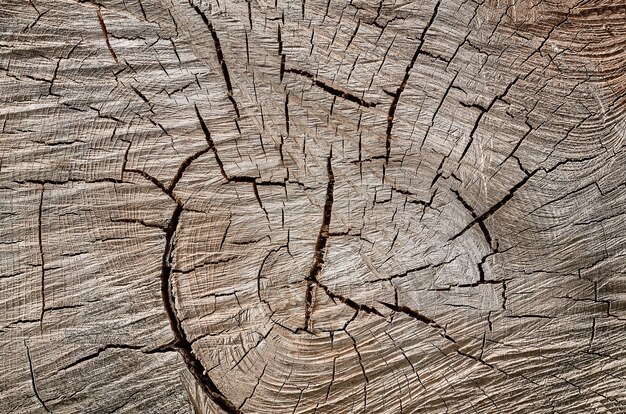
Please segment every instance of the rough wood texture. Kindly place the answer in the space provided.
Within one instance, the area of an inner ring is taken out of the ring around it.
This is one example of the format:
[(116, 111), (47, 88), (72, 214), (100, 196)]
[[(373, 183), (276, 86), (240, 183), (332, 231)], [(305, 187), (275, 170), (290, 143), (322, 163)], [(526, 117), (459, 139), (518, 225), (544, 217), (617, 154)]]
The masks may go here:
[(36, 413), (626, 413), (626, 3), (622, 0), (473, 1), (319, 0), (120, 0), (116, 1), (0, 0), (0, 358), (0, 413)]

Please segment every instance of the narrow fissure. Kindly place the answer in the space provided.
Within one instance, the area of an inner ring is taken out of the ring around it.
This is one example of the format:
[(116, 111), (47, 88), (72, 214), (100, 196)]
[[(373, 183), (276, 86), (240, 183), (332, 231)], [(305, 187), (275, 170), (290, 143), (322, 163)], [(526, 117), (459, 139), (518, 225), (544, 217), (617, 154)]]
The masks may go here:
[(476, 104), (467, 105), (462, 102), (459, 102), (464, 106), (469, 107), (473, 107), (477, 108), (481, 111), (475, 122), (473, 127), (470, 133), (469, 140), (463, 150), (458, 162), (459, 165), (464, 158), (473, 142), (475, 133), (484, 115), (488, 113), (498, 100), (502, 100), (509, 92), (513, 86), (517, 83), (520, 78), (519, 75), (508, 85), (502, 93), (494, 97), (486, 108), (480, 105)]
[(201, 156), (208, 152), (211, 148), (208, 147), (202, 150), (201, 150), (187, 158), (182, 162), (177, 171), (166, 191), (170, 195), (173, 191), (173, 190), (180, 180), (188, 167), (190, 166), (190, 164)]
[(161, 293), (165, 309), (175, 340), (173, 348), (177, 350), (183, 358), (189, 370), (205, 393), (221, 408), (230, 414), (241, 412), (233, 403), (224, 396), (211, 379), (203, 365), (193, 351), (191, 344), (187, 338), (175, 308), (175, 300), (172, 288), (171, 280), (172, 268), (171, 264), (174, 245), (174, 238), (183, 209), (182, 204), (177, 203), (168, 227), (166, 228), (164, 253), (162, 259), (161, 282)]
[(332, 167), (332, 149), (327, 161), (327, 171), (328, 179), (326, 197), (325, 203), (323, 209), (323, 216), (315, 247), (314, 260), (308, 276), (304, 279), (307, 281), (307, 288), (305, 296), (305, 315), (304, 330), (308, 332), (310, 319), (313, 293), (313, 288), (315, 284), (319, 284), (317, 277), (320, 273), (324, 262), (324, 256), (329, 234), (329, 229), (332, 213), (332, 208), (334, 200), (333, 196), (335, 179)]
[[(455, 194), (457, 198), (465, 208), (471, 215), (473, 220), (477, 220), (478, 216), (475, 211), (473, 207), (461, 196), (459, 192), (455, 190), (450, 190)], [(480, 229), (483, 234), (488, 245), (491, 247), (491, 243), (492, 239), (490, 234), (483, 220), (478, 222), (478, 224)]]
[[(534, 175), (539, 170), (535, 170), (519, 182), (509, 190), (509, 193), (498, 202), (493, 205), (490, 209), (481, 215), (475, 218), (464, 228), (450, 239), (450, 242), (461, 236), (468, 230), (476, 224), (481, 225), (488, 218), (494, 214), (510, 200), (518, 190), (528, 182)], [(486, 230), (486, 227), (483, 228)], [(481, 230), (483, 229), (481, 226)]]
[(430, 19), (422, 33), (419, 40), (419, 44), (411, 60), (406, 69), (404, 77), (396, 92), (393, 96), (394, 98), (389, 108), (387, 119), (386, 142), (386, 152), (385, 159), (388, 164), (391, 151), (391, 138), (395, 113), (402, 93), (407, 85), (410, 75), (410, 73), (422, 49), (427, 31), (430, 29), (438, 12), (440, 1), (435, 6), (434, 11)]
[(98, 7), (97, 12), (97, 14), (100, 26), (103, 33), (106, 45), (112, 57), (116, 64), (119, 64), (118, 58), (110, 43), (108, 30), (107, 30), (102, 14), (101, 9), (102, 8)]
[(368, 108), (372, 107), (376, 107), (377, 103), (367, 101), (355, 95), (332, 86), (325, 83), (317, 79), (315, 75), (307, 71), (299, 69), (293, 68), (286, 68), (284, 72), (296, 74), (310, 79), (314, 85), (320, 88), (326, 92), (330, 94), (347, 100)]
[(192, 347), (192, 343), (187, 338), (176, 310), (171, 278), (172, 272), (172, 256), (174, 248), (174, 239), (183, 210), (183, 203), (175, 197), (174, 192), (176, 186), (191, 163), (202, 155), (212, 150), (222, 174), (227, 181), (231, 181), (225, 172), (216, 150), (209, 131), (196, 105), (195, 110), (208, 144), (206, 148), (190, 156), (182, 162), (172, 180), (171, 184), (167, 187), (160, 181), (144, 171), (127, 169), (126, 171), (138, 173), (153, 183), (174, 201), (176, 205), (167, 227), (163, 228), (165, 235), (165, 244), (161, 267), (161, 294), (165, 312), (174, 336), (174, 343), (163, 346), (160, 351), (175, 350), (182, 356), (189, 370), (204, 393), (226, 412), (230, 414), (237, 414), (242, 413), (217, 387), (196, 355)]
[(283, 52), (282, 34), (280, 25), (278, 25), (277, 39), (278, 43), (278, 54), (281, 58), (280, 69), (280, 83), (281, 81), (282, 83), (285, 71), (286, 56)]
[(203, 11), (198, 6), (194, 4), (192, 0), (189, 0), (189, 4), (193, 7), (196, 12), (200, 16), (207, 27), (208, 28), (214, 43), (217, 57), (226, 85), (228, 94), (228, 98), (232, 104), (235, 111), (237, 120), (241, 119), (237, 103), (234, 98), (233, 94), (233, 90), (228, 68), (224, 57), (222, 47), (216, 31), (211, 22)]
[(43, 320), (44, 314), (46, 310), (45, 293), (45, 262), (43, 246), (42, 233), (42, 225), (43, 203), (45, 188), (45, 184), (42, 184), (40, 200), (38, 208), (38, 239), (39, 251), (41, 262), (41, 277), (40, 284), (41, 294), (41, 298), (40, 323), (40, 329), (43, 330)]
[(220, 169), (220, 172), (224, 179), (230, 181), (229, 176), (225, 173), (224, 165), (220, 158), (211, 136), (210, 132), (205, 122), (198, 109), (197, 105), (194, 105), (195, 110), (196, 114), (201, 126), (201, 128), (204, 134), (209, 147), (212, 151), (215, 159)]
[(47, 413), (51, 413), (51, 412), (41, 397), (38, 390), (35, 379), (30, 350), (25, 339), (24, 344), (26, 348), (29, 366), (30, 375), (31, 379), (31, 383), (35, 397), (42, 407)]

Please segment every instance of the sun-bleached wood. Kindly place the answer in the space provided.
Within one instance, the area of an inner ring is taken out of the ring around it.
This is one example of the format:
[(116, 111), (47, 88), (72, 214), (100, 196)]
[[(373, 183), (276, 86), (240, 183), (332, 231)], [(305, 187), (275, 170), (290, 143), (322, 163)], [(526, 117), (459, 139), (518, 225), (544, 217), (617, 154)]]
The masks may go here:
[(257, 0), (0, 0), (0, 413), (626, 413), (626, 2), (619, 0), (533, 1)]

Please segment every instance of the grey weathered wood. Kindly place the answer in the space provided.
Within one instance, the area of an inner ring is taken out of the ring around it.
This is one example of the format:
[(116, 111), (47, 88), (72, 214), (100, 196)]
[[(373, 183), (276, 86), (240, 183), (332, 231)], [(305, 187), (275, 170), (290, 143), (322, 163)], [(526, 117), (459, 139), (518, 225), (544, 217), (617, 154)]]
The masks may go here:
[(0, 0), (0, 370), (0, 413), (226, 412), (235, 413), (472, 413), (626, 413), (626, 157), (626, 1), (392, 1), (132, 0), (126, 1)]

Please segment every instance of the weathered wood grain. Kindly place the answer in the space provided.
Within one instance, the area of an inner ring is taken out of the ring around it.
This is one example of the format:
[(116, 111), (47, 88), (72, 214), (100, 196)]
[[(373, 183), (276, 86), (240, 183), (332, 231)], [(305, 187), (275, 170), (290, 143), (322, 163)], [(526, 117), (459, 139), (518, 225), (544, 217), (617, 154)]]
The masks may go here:
[(626, 409), (626, 4), (620, 0), (535, 1), (253, 0), (0, 1), (0, 412), (5, 413), (474, 413), (623, 413)]

